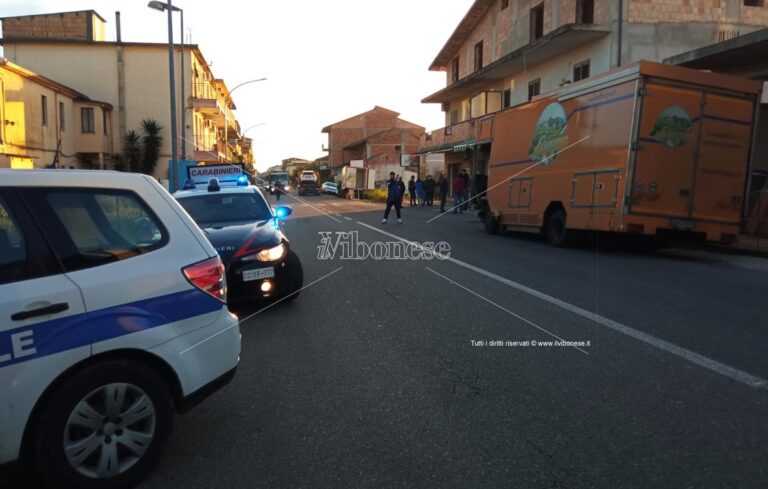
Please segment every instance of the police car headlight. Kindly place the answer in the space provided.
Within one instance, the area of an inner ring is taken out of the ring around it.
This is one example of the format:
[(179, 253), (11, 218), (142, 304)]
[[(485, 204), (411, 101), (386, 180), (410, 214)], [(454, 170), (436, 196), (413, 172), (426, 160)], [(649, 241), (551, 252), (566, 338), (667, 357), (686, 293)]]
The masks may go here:
[(265, 249), (253, 254), (243, 258), (243, 260), (248, 261), (252, 261), (273, 262), (281, 259), (285, 254), (287, 250), (286, 244), (282, 243), (274, 248)]

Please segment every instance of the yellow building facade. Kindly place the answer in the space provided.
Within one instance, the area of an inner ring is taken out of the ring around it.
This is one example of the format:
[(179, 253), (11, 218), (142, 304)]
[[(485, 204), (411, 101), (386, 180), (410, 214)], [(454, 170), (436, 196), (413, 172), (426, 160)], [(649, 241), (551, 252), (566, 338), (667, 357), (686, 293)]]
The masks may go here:
[[(168, 44), (158, 43), (112, 42), (98, 38), (103, 30), (103, 19), (91, 11), (83, 11), (81, 16), (71, 20), (67, 28), (82, 33), (91, 33), (93, 40), (79, 35), (66, 37), (66, 30), (53, 30), (53, 35), (43, 34), (38, 24), (51, 21), (53, 14), (2, 19), (4, 36), (1, 40), (6, 58), (15, 63), (111, 105), (114, 109), (108, 115), (110, 127), (115, 128), (109, 135), (111, 147), (121, 154), (125, 135), (130, 130), (141, 132), (141, 120), (154, 118), (162, 127), (162, 146), (154, 175), (161, 179), (168, 178), (168, 164), (172, 153), (168, 56)], [(175, 71), (178, 139), (176, 143), (178, 156), (204, 163), (229, 162), (243, 162), (252, 167), (253, 159), (250, 141), (240, 136), (240, 126), (232, 112), (236, 108), (224, 81), (215, 77), (197, 45), (186, 45), (183, 50), (176, 46)], [(5, 26), (10, 21), (13, 26), (10, 37)], [(77, 19), (86, 26), (78, 28)], [(182, 109), (185, 113), (182, 127)]]
[(0, 168), (106, 168), (112, 153), (112, 105), (95, 101), (82, 93), (13, 63), (0, 57)]

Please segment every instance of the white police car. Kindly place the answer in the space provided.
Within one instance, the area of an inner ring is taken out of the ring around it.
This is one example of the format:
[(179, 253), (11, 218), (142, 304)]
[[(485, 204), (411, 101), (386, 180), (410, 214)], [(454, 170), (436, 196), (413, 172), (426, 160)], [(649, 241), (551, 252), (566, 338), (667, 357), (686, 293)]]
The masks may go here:
[(174, 411), (183, 412), (232, 378), (241, 352), (238, 319), (226, 309), (226, 281), (221, 260), (202, 232), (171, 196), (153, 179), (144, 175), (97, 171), (51, 170), (0, 170), (0, 465), (20, 459), (30, 460), (46, 484), (53, 487), (129, 487), (145, 476), (157, 462), (171, 430)]

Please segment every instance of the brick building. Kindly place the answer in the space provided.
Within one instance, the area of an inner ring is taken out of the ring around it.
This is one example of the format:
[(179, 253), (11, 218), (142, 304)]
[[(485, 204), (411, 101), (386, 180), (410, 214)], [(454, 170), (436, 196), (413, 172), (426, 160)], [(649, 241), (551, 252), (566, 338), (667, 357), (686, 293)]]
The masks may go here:
[(445, 127), (424, 135), (421, 154), (444, 153), (449, 174), (453, 175), (462, 167), (473, 173), (486, 173), (491, 141), (493, 113), (523, 103), (535, 96), (621, 65), (644, 59), (659, 61), (678, 54), (747, 34), (768, 25), (768, 4), (760, 0), (476, 0), (431, 64), (430, 70), (446, 72), (446, 87), (424, 99), (423, 103), (440, 103), (445, 114)]
[(421, 138), (425, 131), (425, 128), (399, 118), (399, 113), (377, 106), (371, 110), (325, 127), (322, 132), (328, 134), (328, 164), (332, 172), (336, 175), (342, 166), (348, 165), (351, 160), (364, 160), (368, 170), (375, 172), (375, 180), (383, 181), (391, 170), (401, 174), (403, 169), (400, 165), (401, 155), (415, 154), (419, 149)]

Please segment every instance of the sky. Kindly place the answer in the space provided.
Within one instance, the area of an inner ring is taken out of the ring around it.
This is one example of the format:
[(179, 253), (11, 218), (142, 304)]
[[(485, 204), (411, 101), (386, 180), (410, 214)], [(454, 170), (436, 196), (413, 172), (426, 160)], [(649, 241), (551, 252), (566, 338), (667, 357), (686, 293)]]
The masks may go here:
[[(254, 140), (254, 155), (258, 169), (263, 170), (291, 156), (313, 160), (326, 154), (321, 148), (327, 144), (327, 135), (320, 133), (323, 127), (371, 109), (377, 105), (399, 112), (401, 118), (433, 130), (445, 126), (440, 104), (422, 104), (420, 100), (446, 86), (445, 72), (429, 72), (429, 66), (471, 5), (474, 0), (218, 0), (214, 1), (176, 0), (172, 4), (183, 9), (187, 39), (199, 45), (215, 76), (224, 79), (230, 88), (244, 81), (266, 77), (266, 81), (244, 85), (232, 95), (237, 108), (235, 114), (243, 129), (256, 125), (245, 134)], [(147, 0), (0, 0), (0, 17), (93, 9), (107, 20), (107, 40), (115, 40), (114, 12), (120, 10), (123, 40), (133, 42), (167, 42), (167, 18), (160, 12), (147, 8)], [(175, 28), (179, 27), (177, 14)]]

